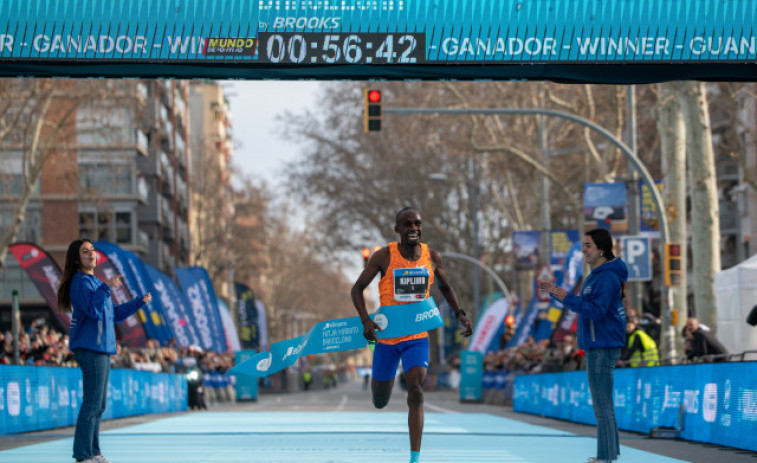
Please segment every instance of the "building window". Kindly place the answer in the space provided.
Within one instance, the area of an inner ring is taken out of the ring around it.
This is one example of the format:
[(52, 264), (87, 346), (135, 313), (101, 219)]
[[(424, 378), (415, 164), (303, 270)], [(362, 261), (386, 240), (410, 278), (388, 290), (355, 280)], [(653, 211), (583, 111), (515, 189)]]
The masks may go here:
[[(27, 207), (24, 215), (24, 219), (21, 228), (14, 241), (39, 242), (41, 239), (41, 210)], [(0, 208), (0, 230), (8, 230), (12, 225), (14, 220), (12, 208)]]
[(127, 195), (132, 193), (131, 183), (132, 177), (132, 170), (130, 165), (124, 164), (79, 164), (79, 194)]
[(79, 236), (94, 241), (109, 241), (121, 244), (133, 244), (132, 241), (133, 232), (132, 227), (132, 212), (127, 212), (94, 211), (96, 212), (79, 212)]

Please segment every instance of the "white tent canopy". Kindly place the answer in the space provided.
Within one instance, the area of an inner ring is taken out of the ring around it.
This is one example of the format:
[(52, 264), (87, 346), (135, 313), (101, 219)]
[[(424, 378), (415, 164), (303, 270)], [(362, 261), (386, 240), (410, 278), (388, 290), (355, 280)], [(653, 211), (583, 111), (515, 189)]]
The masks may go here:
[(715, 273), (714, 285), (716, 298), (717, 324), (717, 338), (723, 343), (730, 353), (740, 353), (746, 350), (757, 350), (757, 328), (746, 323), (746, 319), (753, 306), (757, 305), (757, 254), (747, 260), (731, 268)]

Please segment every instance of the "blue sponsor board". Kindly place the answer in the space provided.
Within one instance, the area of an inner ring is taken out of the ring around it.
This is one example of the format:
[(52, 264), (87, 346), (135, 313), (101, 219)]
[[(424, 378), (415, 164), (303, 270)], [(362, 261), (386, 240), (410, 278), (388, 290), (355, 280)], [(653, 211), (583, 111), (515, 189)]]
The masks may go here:
[(195, 324), (202, 347), (217, 352), (227, 352), (227, 343), (215, 292), (207, 271), (201, 267), (180, 268), (176, 267), (174, 271), (188, 302), (190, 315), (194, 317)]
[[(757, 388), (757, 362), (740, 362), (640, 368), (619, 369), (615, 371), (614, 402), (617, 422), (620, 429), (647, 434), (655, 427), (679, 428), (679, 410), (683, 408), (680, 437), (688, 440), (704, 442), (757, 451)], [(513, 407), (515, 411), (530, 413), (589, 424), (596, 424), (592, 407), (586, 372), (565, 372), (546, 374), (516, 376)]]
[[(0, 365), (0, 434), (15, 433), (75, 425), (83, 395), (80, 368), (16, 366)], [(107, 405), (102, 419), (109, 419), (142, 414), (187, 411), (187, 379), (182, 375), (131, 370), (113, 369), (110, 374), (107, 397)]]

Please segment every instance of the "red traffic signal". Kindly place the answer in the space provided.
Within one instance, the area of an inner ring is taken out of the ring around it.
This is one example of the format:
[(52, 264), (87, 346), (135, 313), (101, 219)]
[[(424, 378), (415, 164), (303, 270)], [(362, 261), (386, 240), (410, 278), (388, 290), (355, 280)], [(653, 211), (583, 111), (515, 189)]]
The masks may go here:
[(510, 325), (514, 324), (515, 320), (515, 319), (513, 315), (508, 315), (505, 319), (505, 323), (506, 325)]
[(380, 90), (364, 89), (364, 131), (367, 132), (381, 131), (381, 118), (382, 110), (381, 106), (382, 100), (382, 94)]
[(367, 98), (370, 103), (380, 103), (381, 101), (381, 92), (377, 90), (369, 90), (367, 93)]
[(366, 247), (361, 250), (361, 254), (364, 260), (364, 267), (366, 267), (371, 254), (371, 252), (369, 248)]
[(664, 250), (664, 277), (666, 286), (678, 286), (682, 284), (682, 275), (683, 271), (681, 249), (681, 243), (666, 243)]

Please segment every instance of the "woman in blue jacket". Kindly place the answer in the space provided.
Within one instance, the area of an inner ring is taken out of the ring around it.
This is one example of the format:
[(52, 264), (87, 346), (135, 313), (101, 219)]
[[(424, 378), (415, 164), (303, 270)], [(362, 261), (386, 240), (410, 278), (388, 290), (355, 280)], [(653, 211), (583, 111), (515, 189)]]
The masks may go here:
[(620, 453), (617, 427), (613, 404), (613, 373), (626, 339), (626, 316), (622, 301), (624, 288), (628, 275), (627, 265), (613, 254), (613, 238), (607, 229), (593, 229), (583, 236), (582, 249), (585, 261), (593, 270), (584, 282), (580, 296), (569, 294), (566, 290), (551, 283), (540, 283), (541, 289), (549, 292), (571, 310), (579, 314), (578, 331), (578, 343), (580, 348), (586, 351), (587, 372), (597, 425), (597, 457), (588, 461), (602, 463), (610, 462), (617, 459)]
[(120, 275), (114, 276), (103, 283), (93, 275), (98, 259), (91, 241), (84, 239), (72, 242), (68, 248), (63, 274), (58, 293), (58, 309), (64, 312), (72, 312), (71, 319), (69, 347), (82, 371), (83, 397), (76, 425), (73, 448), (73, 456), (78, 462), (95, 463), (110, 463), (102, 456), (99, 446), (99, 428), (101, 417), (106, 407), (107, 388), (110, 370), (110, 355), (116, 354), (116, 340), (114, 323), (123, 321), (150, 301), (152, 296), (148, 294), (115, 307), (111, 299), (111, 288), (120, 286), (122, 279)]

